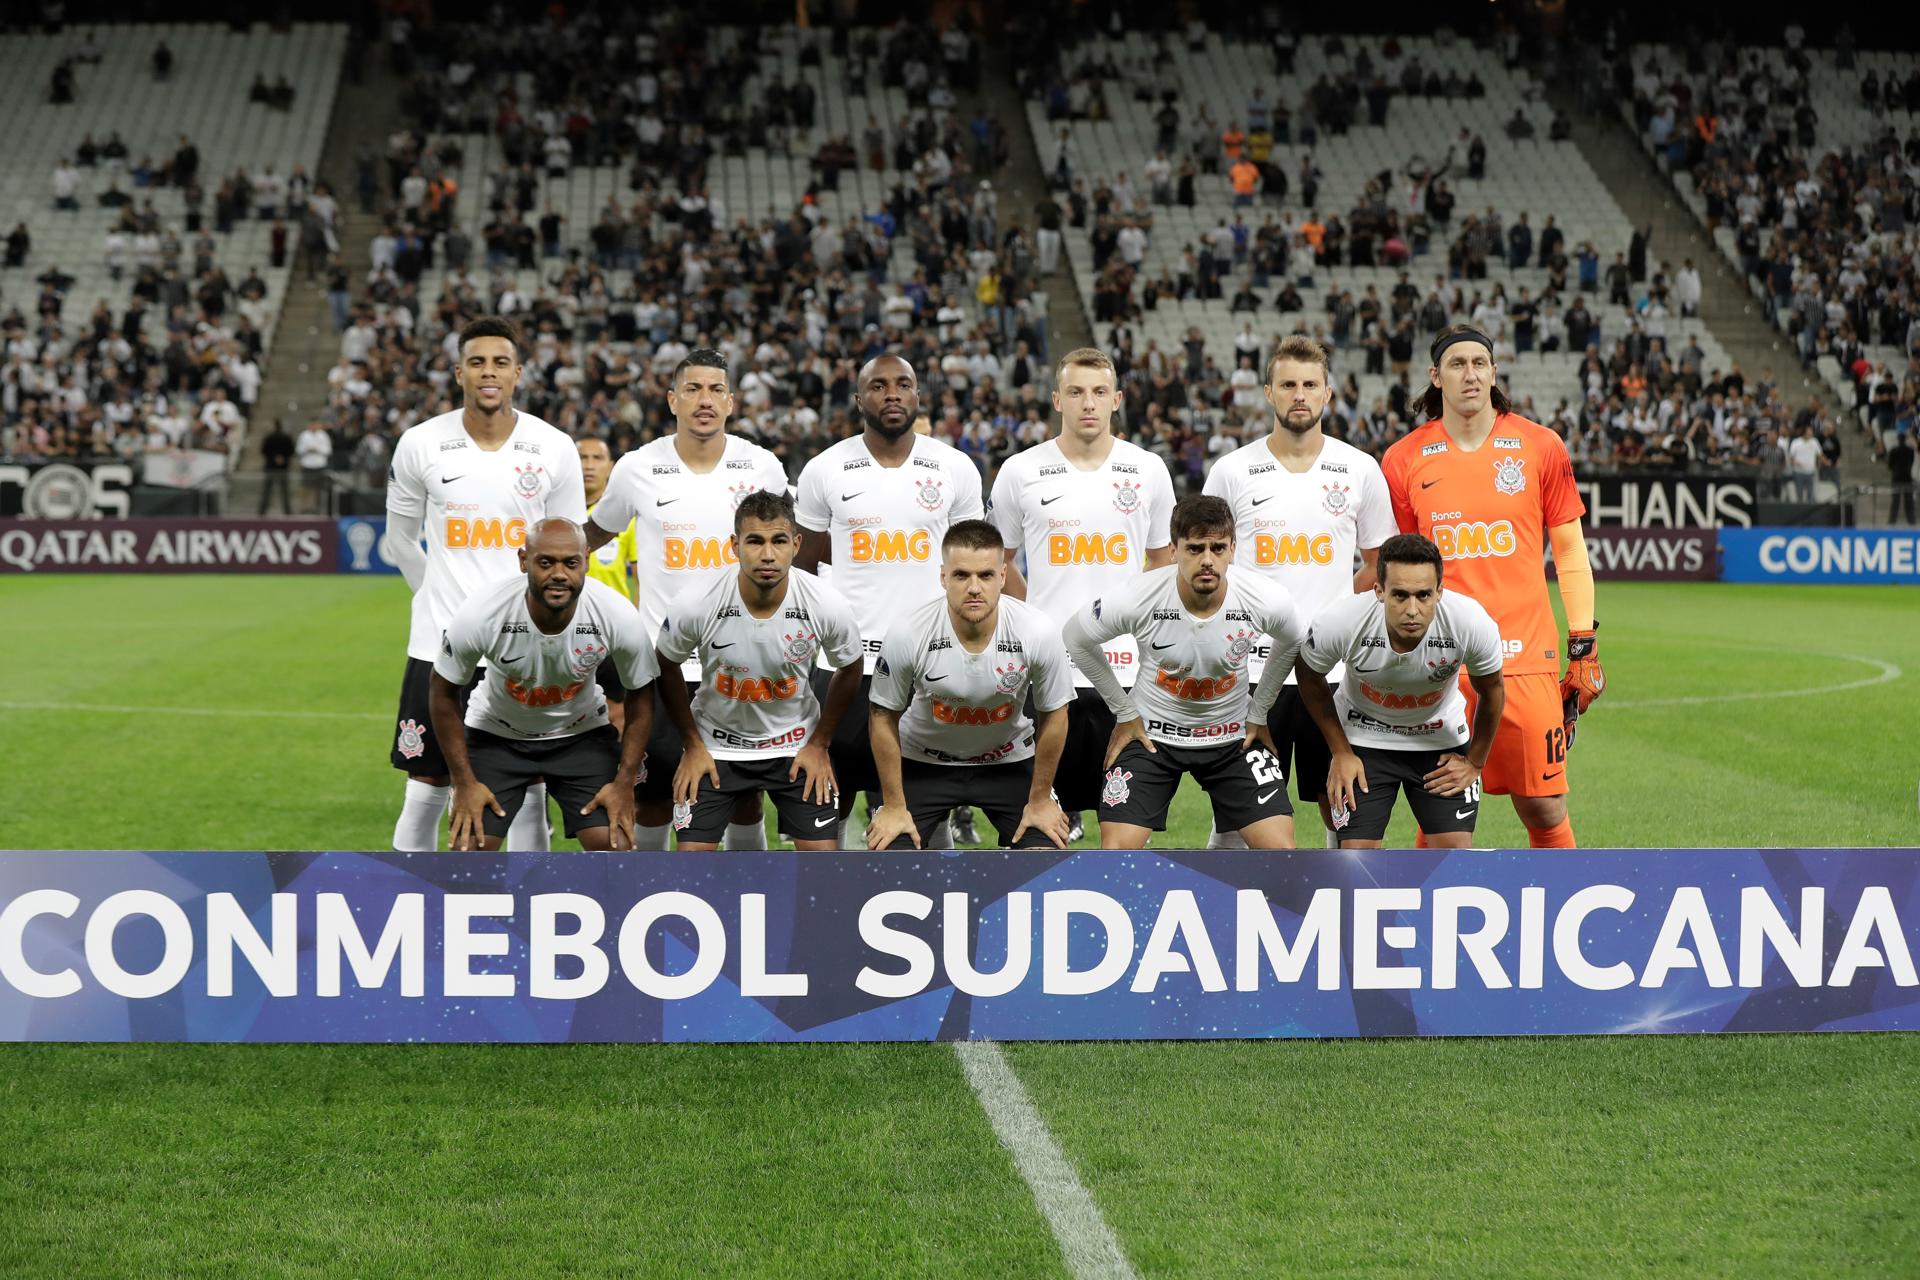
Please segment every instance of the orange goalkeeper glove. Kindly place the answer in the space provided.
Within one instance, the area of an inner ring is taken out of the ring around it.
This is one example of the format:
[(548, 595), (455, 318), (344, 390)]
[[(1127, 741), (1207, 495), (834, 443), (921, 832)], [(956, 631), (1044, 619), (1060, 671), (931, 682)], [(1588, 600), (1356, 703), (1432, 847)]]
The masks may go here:
[(1566, 743), (1570, 748), (1575, 737), (1578, 716), (1584, 713), (1606, 688), (1606, 677), (1597, 657), (1596, 622), (1594, 630), (1570, 631), (1567, 638), (1568, 667), (1560, 683)]

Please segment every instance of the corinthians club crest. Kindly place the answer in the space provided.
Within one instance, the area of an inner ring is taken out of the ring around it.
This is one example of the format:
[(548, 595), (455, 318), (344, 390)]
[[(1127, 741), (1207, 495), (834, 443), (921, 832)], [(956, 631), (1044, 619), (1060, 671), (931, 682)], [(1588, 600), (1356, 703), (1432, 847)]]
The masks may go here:
[(1511, 457), (1505, 457), (1495, 460), (1495, 489), (1502, 494), (1510, 496), (1519, 494), (1526, 489), (1525, 463), (1523, 459)]
[(751, 482), (741, 482), (743, 483), (728, 486), (728, 491), (733, 508), (737, 509), (746, 497), (757, 491), (757, 486)]
[(585, 679), (596, 671), (609, 652), (606, 646), (590, 642), (581, 647), (573, 649), (570, 665), (573, 675), (579, 679)]
[(789, 662), (796, 664), (805, 664), (811, 662), (816, 650), (816, 636), (810, 631), (803, 627), (794, 632), (783, 635), (783, 653)]
[(1346, 512), (1351, 505), (1350, 486), (1335, 482), (1331, 484), (1322, 486), (1324, 491), (1323, 506), (1328, 513), (1337, 517)]
[(424, 754), (424, 728), (417, 721), (410, 719), (399, 720), (396, 744), (396, 750), (404, 759), (417, 759)]
[(544, 467), (538, 464), (533, 464), (528, 466), (514, 466), (515, 475), (514, 486), (516, 493), (525, 498), (533, 498), (539, 493), (543, 485)]
[(919, 504), (928, 511), (937, 511), (944, 502), (943, 481), (926, 478), (917, 484), (916, 495)]
[(1101, 803), (1108, 807), (1117, 807), (1125, 803), (1130, 795), (1129, 781), (1133, 774), (1116, 766), (1108, 771), (1101, 795)]
[(1127, 480), (1115, 483), (1114, 507), (1123, 515), (1133, 513), (1141, 504), (1138, 482)]
[(1025, 678), (1027, 667), (1020, 663), (1010, 663), (1006, 667), (995, 667), (997, 689), (1001, 694), (1010, 695), (1018, 689)]
[(1253, 630), (1244, 628), (1227, 636), (1227, 648), (1225, 656), (1225, 664), (1231, 669), (1238, 669), (1245, 661), (1253, 646), (1256, 634)]

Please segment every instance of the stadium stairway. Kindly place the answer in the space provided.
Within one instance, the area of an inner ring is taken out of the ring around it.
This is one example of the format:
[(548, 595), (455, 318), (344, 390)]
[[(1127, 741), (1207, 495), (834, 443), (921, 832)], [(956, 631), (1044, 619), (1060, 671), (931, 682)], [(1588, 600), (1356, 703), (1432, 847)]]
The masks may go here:
[[(1761, 312), (1755, 300), (1692, 211), (1683, 204), (1665, 175), (1613, 111), (1590, 115), (1580, 110), (1574, 92), (1562, 86), (1548, 96), (1573, 125), (1573, 141), (1637, 228), (1652, 227), (1648, 257), (1650, 271), (1663, 261), (1676, 266), (1689, 257), (1700, 268), (1702, 281), (1701, 320), (1751, 381), (1771, 366), (1789, 409), (1798, 412), (1810, 397), (1819, 401), (1825, 411), (1844, 422), (1853, 420), (1852, 405), (1839, 403), (1830, 388), (1819, 378), (1799, 367), (1797, 354)], [(1842, 488), (1882, 479), (1881, 470), (1857, 434), (1843, 431)], [(1603, 264), (1627, 245), (1600, 245)]]
[[(1033, 238), (1038, 227), (1033, 207), (1049, 192), (1045, 172), (1030, 129), (1024, 123), (1027, 105), (1011, 79), (1011, 60), (999, 55), (1004, 47), (999, 38), (989, 39), (986, 51), (988, 65), (1007, 69), (1004, 74), (984, 74), (970, 105), (984, 106), (991, 116), (1005, 123), (1009, 132), (1009, 161), (997, 179), (1000, 189), (1003, 230), (1009, 217), (1017, 217)], [(1061, 354), (1081, 347), (1102, 345), (1096, 341), (1073, 274), (1072, 256), (1062, 249), (1054, 272), (1040, 279), (1047, 294), (1050, 345), (1055, 363)]]
[[(360, 66), (343, 72), (317, 173), (331, 185), (339, 203), (337, 227), (343, 261), (358, 298), (371, 266), (369, 245), (381, 222), (377, 215), (361, 213), (355, 191), (355, 158), (364, 148), (384, 157), (388, 137), (404, 123), (398, 103), (405, 82), (393, 74), (384, 58), (348, 53), (361, 58)], [(332, 328), (322, 270), (309, 280), (305, 249), (296, 261), (259, 400), (261, 423), (251, 432), (249, 455), (243, 469), (258, 471), (264, 465), (258, 448), (273, 417), (282, 417), (289, 432), (297, 435), (310, 417), (324, 406), (327, 393), (326, 375), (339, 359), (339, 337)]]

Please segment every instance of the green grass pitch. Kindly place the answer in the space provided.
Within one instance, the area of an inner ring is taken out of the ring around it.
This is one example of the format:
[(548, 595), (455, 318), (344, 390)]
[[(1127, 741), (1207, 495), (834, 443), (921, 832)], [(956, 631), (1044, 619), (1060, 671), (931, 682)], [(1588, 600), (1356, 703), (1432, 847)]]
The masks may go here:
[[(422, 1048), (8, 1046), (0, 1049), (0, 1274), (277, 1274), (1062, 1275), (1061, 1251), (945, 1046)], [(1012, 1045), (1007, 1057), (1141, 1275), (1379, 1274), (1915, 1274), (1920, 1256), (1920, 1040), (1887, 1035), (1394, 1042)], [(0, 848), (381, 848), (388, 839), (402, 784), (385, 762), (405, 635), (405, 591), (394, 579), (10, 577), (0, 587), (0, 758), (7, 765)], [(1572, 753), (1574, 825), (1583, 845), (1910, 845), (1920, 842), (1920, 631), (1911, 590), (1604, 584), (1600, 649), (1611, 683)], [(1494, 798), (1482, 818), (1482, 844), (1524, 844), (1509, 806)], [(1205, 838), (1204, 802), (1183, 791), (1169, 844)]]

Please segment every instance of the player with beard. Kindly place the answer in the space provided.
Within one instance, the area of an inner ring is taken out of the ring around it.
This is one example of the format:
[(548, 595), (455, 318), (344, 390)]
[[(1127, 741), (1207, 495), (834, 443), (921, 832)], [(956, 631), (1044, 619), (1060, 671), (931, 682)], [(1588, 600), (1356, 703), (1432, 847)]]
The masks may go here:
[[(515, 410), (512, 401), (522, 371), (518, 329), (500, 317), (484, 317), (468, 323), (459, 333), (457, 380), (464, 406), (409, 427), (395, 446), (389, 468), (385, 553), (413, 591), (407, 665), (400, 694), (397, 731), (389, 762), (410, 776), (392, 841), (396, 851), (432, 851), (450, 796), (448, 762), (435, 737), (430, 701), (431, 677), (448, 623), (469, 595), (521, 572), (518, 558), (530, 528), (547, 517), (585, 521), (585, 503), (578, 456), (572, 438), (538, 418)], [(545, 789), (538, 782), (531, 787), (508, 836), (510, 849), (542, 852), (550, 846)]]
[[(1166, 463), (1156, 454), (1113, 435), (1113, 419), (1123, 399), (1112, 360), (1097, 348), (1068, 351), (1059, 364), (1052, 402), (1061, 419), (1058, 436), (1012, 456), (1001, 467), (993, 487), (992, 517), (1007, 544), (1008, 596), (1027, 601), (1061, 627), (1093, 598), (1121, 589), (1142, 572), (1171, 563), (1169, 523), (1175, 494)], [(1097, 808), (1112, 718), (1085, 672), (1075, 671), (1066, 742), (1056, 785), (1061, 805), (1071, 816), (1077, 840), (1081, 811)], [(1138, 672), (1137, 646), (1131, 636), (1120, 636), (1107, 646), (1106, 657), (1124, 688), (1132, 688)], [(1024, 576), (1014, 561), (1023, 550), (1027, 561)]]
[[(1534, 848), (1576, 846), (1567, 810), (1569, 756), (1578, 718), (1606, 688), (1597, 655), (1594, 580), (1580, 523), (1585, 510), (1565, 444), (1555, 432), (1514, 412), (1498, 378), (1491, 339), (1468, 324), (1443, 329), (1430, 348), (1429, 388), (1417, 406), (1428, 420), (1388, 449), (1383, 464), (1400, 530), (1429, 537), (1445, 560), (1448, 586), (1479, 601), (1498, 623), (1504, 651), (1505, 704), (1500, 728), (1481, 779), (1486, 794), (1508, 794)], [(1550, 543), (1566, 622), (1567, 670), (1560, 673), (1560, 645), (1543, 568), (1543, 555)], [(1471, 708), (1476, 698), (1470, 685), (1465, 691)]]
[[(805, 464), (798, 485), (797, 514), (803, 539), (795, 567), (813, 573), (824, 559), (832, 562), (832, 586), (849, 601), (860, 624), (866, 673), (854, 704), (841, 719), (831, 745), (834, 771), (841, 790), (842, 829), (836, 833), (845, 846), (844, 820), (857, 793), (880, 785), (867, 732), (871, 673), (890, 625), (920, 605), (942, 596), (938, 557), (942, 538), (952, 523), (984, 515), (980, 472), (965, 454), (932, 436), (917, 435), (911, 427), (919, 409), (919, 389), (912, 365), (889, 353), (870, 359), (857, 376), (856, 403), (864, 427), (861, 433), (833, 444)], [(817, 685), (829, 679), (825, 671), (815, 673)]]
[[(1375, 589), (1377, 548), (1397, 531), (1388, 489), (1378, 463), (1359, 449), (1324, 434), (1322, 423), (1332, 392), (1327, 351), (1311, 338), (1296, 334), (1280, 341), (1267, 364), (1264, 393), (1275, 419), (1271, 434), (1222, 457), (1208, 475), (1203, 492), (1224, 499), (1233, 511), (1238, 538), (1235, 570), (1285, 586), (1306, 624), (1335, 602)], [(1325, 739), (1299, 696), (1296, 671), (1290, 670), (1267, 722), (1283, 769), (1290, 763), (1299, 800), (1319, 804), (1327, 848), (1339, 843), (1325, 787), (1331, 756)], [(1214, 832), (1208, 847), (1240, 847), (1237, 835)], [(1250, 679), (1259, 680), (1267, 654), (1257, 649), (1250, 661)], [(1336, 687), (1344, 671), (1337, 664), (1325, 678)]]
[[(674, 599), (699, 594), (738, 571), (732, 516), (741, 501), (754, 492), (786, 493), (785, 468), (769, 450), (724, 430), (735, 405), (723, 354), (708, 348), (688, 352), (672, 373), (666, 402), (676, 421), (673, 434), (647, 442), (619, 459), (585, 530), (596, 551), (632, 524), (636, 549), (639, 614), (648, 634), (656, 637)], [(665, 848), (673, 805), (672, 780), (681, 758), (680, 733), (656, 695), (650, 740), (637, 794), (640, 848)], [(765, 849), (764, 804), (758, 794), (742, 793), (725, 837), (728, 849)], [(689, 660), (681, 669), (688, 680), (700, 679), (699, 663)]]
[[(563, 518), (536, 523), (518, 555), (524, 572), (477, 590), (449, 621), (431, 677), (430, 713), (455, 786), (449, 845), (455, 850), (495, 850), (534, 783), (550, 788), (560, 805), (567, 835), (589, 851), (633, 849), (633, 787), (646, 740), (656, 653), (624, 596), (587, 575), (588, 551), (580, 527)], [(622, 733), (609, 723), (607, 701), (593, 677), (603, 660), (614, 663), (626, 690), (628, 732)], [(462, 714), (462, 694), (484, 665), (482, 676)]]

